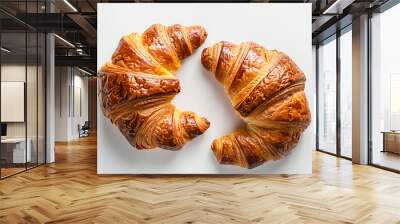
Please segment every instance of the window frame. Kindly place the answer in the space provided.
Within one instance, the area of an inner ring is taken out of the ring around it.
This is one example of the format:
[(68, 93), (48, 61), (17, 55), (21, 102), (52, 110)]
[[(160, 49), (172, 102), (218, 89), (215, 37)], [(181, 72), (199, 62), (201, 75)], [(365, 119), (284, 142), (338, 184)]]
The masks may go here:
[(373, 104), (372, 99), (373, 90), (372, 85), (372, 62), (373, 55), (372, 44), (373, 39), (372, 30), (373, 32), (372, 24), (373, 14), (377, 13), (378, 14), (383, 13), (388, 10), (400, 3), (398, 0), (389, 0), (377, 8), (368, 11), (367, 30), (367, 44), (368, 48), (367, 59), (367, 84), (368, 82), (367, 91), (368, 92), (367, 99), (368, 108), (367, 113), (367, 117), (368, 121), (367, 128), (368, 135), (367, 137), (368, 141), (367, 164), (371, 166), (396, 173), (400, 173), (400, 170), (378, 164), (373, 162), (373, 145), (372, 114), (373, 116), (372, 109)]
[[(322, 152), (331, 155), (349, 160), (353, 158), (342, 155), (341, 144), (341, 120), (340, 116), (341, 108), (340, 109), (341, 101), (340, 92), (341, 76), (341, 66), (340, 59), (341, 61), (340, 48), (340, 37), (348, 32), (352, 32), (352, 22), (330, 36), (316, 44), (316, 69), (315, 67), (316, 75), (316, 151)], [(331, 41), (336, 41), (336, 59), (335, 64), (336, 62), (336, 152), (334, 153), (324, 150), (319, 147), (319, 128), (320, 116), (318, 108), (319, 108), (319, 102), (320, 98), (318, 90), (319, 88), (319, 76), (320, 78), (319, 69), (319, 52), (318, 50), (321, 44), (325, 44)]]
[[(0, 180), (2, 180), (27, 171), (34, 168), (38, 167), (47, 163), (47, 109), (47, 69), (47, 33), (37, 29), (22, 21), (10, 14), (9, 15), (10, 17), (23, 25), (23, 29), (16, 31), (5, 31), (0, 29), (0, 47), (2, 44), (2, 35), (8, 33), (20, 33), (25, 35), (25, 73), (24, 102), (24, 112), (25, 132), (24, 136), (25, 142), (25, 164), (24, 169), (5, 176), (3, 175), (1, 165), (0, 168)], [(43, 48), (41, 50), (43, 63), (41, 72), (43, 85), (42, 100), (43, 105), (41, 105), (44, 113), (41, 121), (43, 122), (43, 142), (42, 149), (43, 155), (41, 155), (43, 161), (39, 163), (39, 144), (36, 145), (36, 161), (28, 167), (27, 156), (27, 151), (28, 143), (27, 145), (28, 133), (27, 88), (28, 78), (27, 80), (28, 72), (28, 34), (32, 34), (36, 36), (36, 59), (34, 63), (36, 67), (35, 71), (36, 79), (36, 89), (35, 93), (36, 101), (36, 136), (34, 136), (38, 143), (39, 133), (39, 84), (38, 78), (39, 72), (38, 68), (39, 66), (39, 42), (40, 40)], [(0, 54), (0, 83), (2, 78), (1, 73), (1, 69), (3, 65), (2, 54)], [(36, 11), (39, 11), (38, 5), (40, 0), (32, 1), (32, 3), (36, 3)], [(25, 17), (27, 14), (27, 2), (26, 0), (21, 2), (25, 4)], [(0, 159), (1, 157), (2, 148), (0, 143)], [(2, 9), (2, 12), (9, 13)], [(45, 13), (48, 10), (46, 6)], [(43, 37), (39, 40), (39, 36)]]

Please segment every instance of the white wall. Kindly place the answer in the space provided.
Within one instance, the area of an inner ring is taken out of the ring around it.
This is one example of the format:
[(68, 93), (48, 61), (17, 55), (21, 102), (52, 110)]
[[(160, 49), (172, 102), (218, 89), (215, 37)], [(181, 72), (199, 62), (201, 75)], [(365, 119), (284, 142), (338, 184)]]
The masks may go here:
[[(83, 76), (83, 73), (76, 69), (71, 67), (56, 67), (55, 98), (55, 141), (67, 141), (75, 139), (79, 137), (78, 128), (78, 124), (83, 125), (84, 122), (88, 120), (88, 78)], [(81, 105), (81, 112), (80, 114), (79, 105)], [(81, 97), (78, 97), (80, 93)]]
[[(1, 66), (1, 81), (12, 81), (25, 82), (26, 69), (29, 74), (36, 73), (36, 67), (27, 65), (27, 69), (24, 65), (16, 64), (5, 64)], [(25, 137), (25, 122), (7, 122), (7, 137)], [(30, 88), (27, 88), (28, 92), (27, 94), (28, 98), (31, 97), (36, 97), (36, 89), (31, 93), (29, 92)], [(28, 113), (28, 122), (34, 120), (36, 121), (36, 114), (34, 114), (35, 118), (30, 118), (31, 113)], [(33, 99), (27, 99), (29, 103)], [(0, 108), (3, 110), (7, 110), (7, 108)], [(37, 83), (29, 83), (35, 85)], [(28, 125), (29, 128), (33, 125)], [(36, 107), (36, 103), (34, 106)]]
[(69, 131), (69, 127), (68, 123), (69, 117), (69, 86), (70, 82), (69, 67), (56, 67), (55, 70), (55, 141), (66, 141), (70, 138), (68, 136)]
[[(18, 81), (25, 82), (25, 63), (24, 65), (14, 64), (10, 64), (8, 65), (2, 65), (1, 68), (1, 81)], [(7, 123), (7, 137), (25, 137), (25, 123), (23, 122), (10, 122), (12, 123)], [(28, 67), (28, 71), (32, 68)], [(1, 108), (2, 110), (7, 108)]]
[[(43, 113), (44, 105), (44, 97), (43, 80), (44, 76), (41, 66), (37, 67), (32, 65), (25, 66), (25, 64), (19, 64), (15, 63), (13, 64), (3, 64), (1, 67), (1, 81), (26, 82), (26, 108), (22, 107), (23, 112), (24, 114), (26, 109), (27, 121), (19, 122), (7, 122), (7, 137), (12, 138), (25, 138), (25, 134), (29, 140), (30, 139), (32, 154), (33, 161), (36, 162), (36, 154), (39, 149), (39, 162), (44, 163), (44, 133), (45, 135), (44, 126), (45, 122)], [(10, 110), (10, 108), (1, 108), (1, 110)]]
[(79, 137), (78, 128), (78, 124), (82, 126), (86, 120), (87, 122), (88, 120), (88, 78), (83, 76), (82, 77), (80, 72), (77, 76), (76, 73), (76, 69), (75, 71), (73, 87), (74, 85), (74, 91), (75, 92), (71, 93), (76, 95), (70, 97), (75, 101), (70, 103), (75, 105), (72, 109), (71, 124), (70, 134), (73, 138), (77, 138)]

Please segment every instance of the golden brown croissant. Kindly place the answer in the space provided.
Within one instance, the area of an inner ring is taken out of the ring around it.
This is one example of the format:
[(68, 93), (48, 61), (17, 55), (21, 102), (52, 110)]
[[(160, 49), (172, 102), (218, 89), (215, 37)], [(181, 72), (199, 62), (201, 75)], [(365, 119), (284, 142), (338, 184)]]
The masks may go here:
[(185, 27), (180, 25), (166, 26), (156, 24), (147, 29), (143, 34), (133, 33), (122, 38), (112, 57), (112, 62), (104, 65), (99, 72), (100, 86), (100, 98), (102, 111), (119, 129), (129, 142), (138, 149), (151, 149), (157, 147), (172, 150), (180, 149), (186, 142), (203, 133), (208, 129), (209, 123), (207, 119), (200, 117), (193, 112), (181, 111), (171, 104), (171, 101), (180, 90), (179, 82), (174, 75), (179, 68), (182, 60), (193, 53), (205, 40), (207, 34), (204, 28), (200, 26)]
[(203, 66), (214, 74), (216, 78), (223, 86), (230, 99), (232, 105), (236, 111), (245, 122), (246, 126), (226, 135), (214, 140), (212, 144), (212, 149), (219, 163), (236, 165), (247, 168), (253, 168), (262, 164), (267, 161), (280, 159), (296, 146), (301, 134), (310, 123), (311, 116), (304, 90), (305, 82), (305, 75), (291, 59), (283, 53), (275, 50), (267, 50), (256, 43), (246, 42), (237, 45), (223, 41), (203, 50), (201, 59)]

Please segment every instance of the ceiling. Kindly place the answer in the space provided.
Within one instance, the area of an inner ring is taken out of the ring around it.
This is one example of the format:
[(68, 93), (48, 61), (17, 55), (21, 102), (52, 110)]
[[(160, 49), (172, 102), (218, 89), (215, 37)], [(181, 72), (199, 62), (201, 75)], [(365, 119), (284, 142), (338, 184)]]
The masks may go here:
[[(96, 53), (97, 3), (111, 2), (115, 3), (126, 2), (183, 2), (181, 1), (172, 1), (158, 0), (160, 1), (120, 0), (47, 0), (47, 5), (45, 0), (1, 0), (0, 5), (0, 19), (2, 32), (7, 33), (4, 37), (6, 42), (12, 47), (21, 51), (25, 49), (17, 46), (25, 46), (25, 40), (19, 32), (23, 32), (27, 29), (31, 31), (46, 32), (55, 32), (60, 38), (55, 38), (56, 50), (56, 63), (59, 65), (69, 65), (82, 66), (95, 71), (96, 67)], [(352, 17), (382, 4), (389, 0), (265, 0), (244, 1), (236, 0), (230, 2), (249, 2), (292, 3), (312, 3), (313, 43), (316, 43), (331, 35), (335, 32), (341, 19), (341, 26), (345, 26), (351, 23)], [(203, 1), (190, 1), (193, 2), (208, 2)], [(209, 2), (217, 2), (209, 0)]]

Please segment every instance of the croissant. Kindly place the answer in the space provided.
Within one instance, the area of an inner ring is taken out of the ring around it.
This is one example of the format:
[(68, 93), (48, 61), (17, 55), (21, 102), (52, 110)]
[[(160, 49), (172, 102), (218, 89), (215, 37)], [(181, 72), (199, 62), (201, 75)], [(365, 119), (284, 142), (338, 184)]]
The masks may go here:
[(223, 86), (230, 99), (232, 106), (247, 125), (227, 135), (215, 139), (212, 144), (212, 149), (219, 163), (235, 165), (247, 168), (254, 168), (270, 160), (277, 160), (282, 158), (296, 146), (302, 133), (310, 123), (311, 117), (307, 100), (304, 91), (306, 78), (304, 74), (294, 62), (284, 53), (274, 50), (268, 50), (253, 42), (245, 42), (238, 45), (223, 41), (203, 50), (201, 60), (204, 67), (215, 75), (215, 77)]
[(122, 37), (116, 50), (112, 56), (112, 61), (104, 65), (99, 72), (99, 95), (101, 108), (105, 116), (110, 119), (112, 123), (116, 125), (132, 146), (138, 149), (152, 149), (158, 147), (170, 150), (178, 150), (188, 141), (199, 135), (203, 134), (209, 127), (209, 122), (206, 118), (200, 117), (192, 112), (182, 111), (171, 104), (171, 100), (180, 92), (179, 80), (175, 79), (175, 74), (180, 67), (181, 61), (190, 55), (205, 41), (207, 34), (204, 28), (200, 26), (185, 27), (180, 25), (166, 26), (156, 24), (148, 28), (143, 34), (133, 33)]

